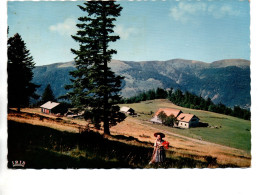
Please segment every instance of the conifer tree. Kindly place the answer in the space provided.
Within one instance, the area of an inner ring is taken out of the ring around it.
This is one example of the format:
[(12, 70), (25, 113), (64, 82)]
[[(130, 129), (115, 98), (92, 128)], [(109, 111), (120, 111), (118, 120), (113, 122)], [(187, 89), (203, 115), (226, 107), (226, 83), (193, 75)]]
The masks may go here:
[(18, 33), (8, 39), (8, 63), (7, 67), (8, 75), (8, 108), (13, 107), (20, 111), (20, 108), (28, 106), (30, 102), (30, 98), (38, 99), (39, 97), (35, 92), (39, 86), (31, 82), (33, 78), (33, 73), (32, 71), (35, 65), (33, 58), (30, 54), (30, 51), (26, 47), (26, 45)]
[(80, 110), (85, 110), (85, 120), (90, 120), (95, 124), (96, 128), (100, 128), (103, 123), (104, 134), (110, 134), (110, 126), (111, 126), (125, 119), (125, 115), (119, 112), (119, 108), (116, 104), (121, 100), (119, 93), (121, 89), (121, 81), (123, 77), (115, 75), (108, 66), (108, 62), (112, 60), (112, 55), (117, 53), (115, 49), (109, 49), (109, 43), (114, 42), (119, 39), (119, 36), (114, 35), (114, 30), (113, 29), (115, 25), (113, 23), (120, 14), (122, 7), (113, 1), (88, 1), (83, 4), (78, 6), (86, 15), (78, 18), (79, 22), (77, 26), (79, 29), (76, 35), (71, 37), (79, 44), (79, 50), (71, 49), (72, 53), (77, 56), (74, 58), (75, 62), (76, 70), (69, 73), (73, 76), (72, 84), (65, 87), (66, 89), (70, 89), (68, 96), (71, 100), (72, 104)]
[(55, 97), (51, 88), (50, 84), (48, 84), (45, 89), (42, 95), (42, 101), (41, 99), (42, 103), (44, 103), (50, 101), (56, 101)]

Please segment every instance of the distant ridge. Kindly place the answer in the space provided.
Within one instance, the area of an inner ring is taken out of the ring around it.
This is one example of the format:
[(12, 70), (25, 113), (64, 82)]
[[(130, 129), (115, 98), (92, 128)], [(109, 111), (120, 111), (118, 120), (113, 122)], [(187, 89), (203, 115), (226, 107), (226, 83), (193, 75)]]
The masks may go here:
[[(183, 91), (188, 91), (200, 95), (205, 98), (211, 98), (216, 103), (220, 102), (231, 107), (238, 105), (244, 108), (250, 108), (251, 101), (250, 92), (250, 61), (242, 59), (227, 59), (215, 61), (211, 63), (208, 63), (200, 61), (180, 59), (172, 59), (165, 61), (143, 61), (139, 62), (131, 61), (111, 60), (109, 65), (114, 72), (125, 77), (122, 87), (122, 96), (127, 97), (133, 96), (143, 91), (159, 87), (164, 88), (171, 88), (175, 89), (179, 88)], [(74, 61), (70, 61), (68, 62), (64, 62), (41, 66), (37, 66), (34, 70), (34, 82), (43, 85), (37, 90), (40, 95), (49, 82), (50, 83), (56, 97), (67, 93), (63, 86), (71, 82), (70, 81), (69, 71), (75, 70)]]
[(250, 66), (250, 62), (249, 60), (239, 59), (225, 59), (223, 60), (215, 61), (211, 63), (211, 66), (214, 67), (225, 67), (232, 66), (243, 67)]
[[(141, 61), (137, 63), (144, 64), (145, 64), (149, 62), (154, 63), (169, 62), (175, 65), (179, 65), (177, 66), (184, 65), (194, 65), (198, 64), (203, 65), (206, 67), (219, 67), (236, 66), (241, 67), (246, 66), (250, 66), (250, 62), (249, 60), (241, 59), (226, 59), (214, 61), (210, 63), (205, 62), (201, 61), (194, 60), (190, 60), (178, 58), (176, 59), (172, 59), (164, 61), (155, 61), (157, 60), (151, 61)], [(74, 66), (76, 62), (72, 61), (68, 61), (70, 62), (62, 62), (54, 63), (46, 65), (41, 65), (36, 67), (44, 66), (57, 65), (60, 67), (58, 68)], [(115, 65), (120, 65), (118, 64), (124, 65), (128, 65), (123, 62), (129, 62), (131, 63), (136, 61), (128, 61), (112, 59), (110, 63), (110, 64)]]

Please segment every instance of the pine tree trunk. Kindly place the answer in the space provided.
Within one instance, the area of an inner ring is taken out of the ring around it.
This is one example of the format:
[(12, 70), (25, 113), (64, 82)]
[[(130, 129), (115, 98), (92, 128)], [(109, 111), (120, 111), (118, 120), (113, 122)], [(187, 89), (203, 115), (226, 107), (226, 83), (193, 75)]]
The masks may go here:
[(104, 134), (110, 135), (109, 122), (106, 118), (104, 121)]

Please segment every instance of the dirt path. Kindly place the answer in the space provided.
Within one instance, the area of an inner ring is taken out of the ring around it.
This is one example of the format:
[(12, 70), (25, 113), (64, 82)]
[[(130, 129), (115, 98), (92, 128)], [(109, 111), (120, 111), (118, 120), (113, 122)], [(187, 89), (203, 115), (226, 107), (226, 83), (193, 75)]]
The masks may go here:
[(193, 138), (182, 135), (167, 131), (168, 130), (163, 130), (155, 128), (156, 127), (151, 127), (150, 125), (142, 123), (138, 121), (135, 122), (138, 123), (140, 125), (153, 129), (157, 131), (159, 131), (166, 134), (171, 135), (175, 137), (180, 138), (191, 141), (192, 142), (193, 142), (204, 145), (209, 145), (223, 148), (229, 150), (235, 150), (239, 152), (243, 152), (245, 151), (234, 148), (218, 144), (206, 141)]
[(181, 135), (165, 130), (160, 130), (135, 118), (128, 117), (125, 121), (121, 123), (116, 126), (111, 128), (111, 133), (116, 134), (121, 134), (134, 137), (139, 139), (139, 140), (153, 143), (155, 139), (153, 135), (154, 133), (159, 131), (165, 133), (166, 137), (166, 140), (170, 142), (170, 146), (169, 150), (173, 151), (179, 155), (188, 156), (186, 155), (197, 156), (211, 156), (217, 158), (218, 162), (224, 164), (234, 164), (247, 167), (250, 166), (251, 158), (245, 151), (209, 142), (203, 140), (199, 140)]

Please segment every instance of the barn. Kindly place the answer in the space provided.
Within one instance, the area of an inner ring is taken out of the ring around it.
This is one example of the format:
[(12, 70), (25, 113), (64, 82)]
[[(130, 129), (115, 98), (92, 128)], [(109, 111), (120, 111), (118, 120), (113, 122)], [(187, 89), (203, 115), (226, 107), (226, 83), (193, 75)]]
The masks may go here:
[(167, 116), (174, 115), (175, 117), (179, 116), (182, 112), (182, 111), (178, 109), (168, 108), (161, 108), (157, 110), (154, 116), (154, 117), (149, 121), (154, 123), (158, 123), (162, 124), (162, 122), (159, 118), (159, 116), (158, 118), (159, 113), (163, 111)]
[(130, 115), (134, 115), (135, 114), (135, 110), (129, 107), (124, 107), (126, 106), (120, 108), (120, 112), (122, 112)]
[(59, 111), (59, 107), (60, 103), (49, 101), (44, 104), (40, 106), (41, 110), (42, 113), (51, 114), (57, 114)]
[(182, 128), (186, 128), (195, 127), (199, 125), (199, 118), (192, 114), (187, 114), (181, 113), (177, 118), (178, 123), (178, 127)]

